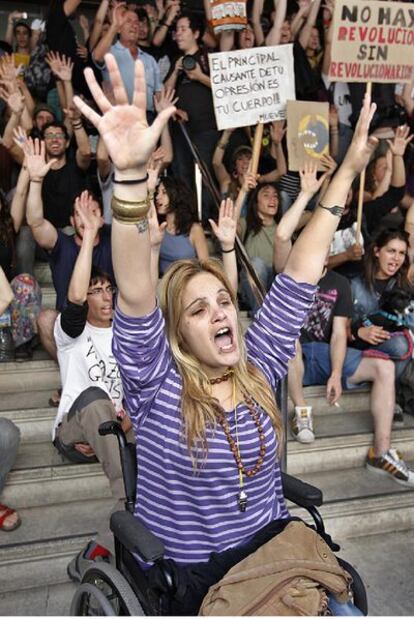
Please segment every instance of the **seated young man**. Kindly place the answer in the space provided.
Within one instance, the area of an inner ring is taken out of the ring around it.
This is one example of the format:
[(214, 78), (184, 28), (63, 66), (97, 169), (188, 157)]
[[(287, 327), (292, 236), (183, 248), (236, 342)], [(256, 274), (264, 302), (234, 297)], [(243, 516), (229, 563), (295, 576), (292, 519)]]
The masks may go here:
[(312, 412), (311, 407), (306, 406), (302, 386), (327, 384), (326, 394), (328, 402), (333, 405), (339, 400), (343, 389), (351, 389), (365, 382), (372, 383), (370, 408), (374, 423), (374, 443), (368, 452), (366, 465), (369, 470), (376, 473), (389, 476), (402, 485), (414, 485), (414, 474), (390, 443), (395, 401), (395, 381), (393, 361), (380, 358), (368, 357), (361, 351), (347, 347), (347, 324), (352, 312), (352, 300), (350, 286), (347, 279), (333, 271), (326, 271), (319, 282), (319, 288), (302, 330), (301, 345), (295, 358), (289, 365), (289, 394), (295, 406), (295, 411), (292, 421), (292, 430), (296, 439), (303, 443), (311, 443), (314, 439)]
[[(55, 322), (54, 335), (57, 347), (62, 386), (62, 394), (53, 432), (54, 444), (58, 451), (70, 460), (77, 463), (99, 461), (110, 483), (112, 494), (116, 502), (116, 509), (122, 509), (125, 494), (117, 440), (114, 436), (103, 437), (98, 434), (99, 425), (105, 421), (121, 419), (125, 432), (130, 431), (130, 422), (123, 409), (123, 391), (118, 367), (112, 353), (112, 313), (114, 289), (111, 276), (92, 266), (93, 249), (97, 233), (101, 224), (101, 217), (88, 193), (84, 192), (75, 205), (83, 230), (82, 243), (69, 285), (67, 305)], [(68, 566), (69, 576), (74, 580), (80, 580), (88, 563), (99, 557), (108, 557), (112, 537), (108, 530), (109, 517), (106, 513), (102, 526), (98, 527), (97, 542), (89, 544)]]

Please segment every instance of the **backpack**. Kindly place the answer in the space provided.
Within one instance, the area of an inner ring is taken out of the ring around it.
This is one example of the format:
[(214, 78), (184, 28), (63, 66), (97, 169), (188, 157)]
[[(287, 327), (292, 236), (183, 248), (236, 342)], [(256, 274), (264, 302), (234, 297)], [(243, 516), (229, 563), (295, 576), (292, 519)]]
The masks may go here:
[(410, 360), (398, 382), (399, 386), (396, 392), (396, 396), (397, 402), (401, 407), (405, 413), (414, 416), (414, 360)]
[(203, 601), (199, 614), (203, 616), (268, 616), (323, 615), (328, 613), (328, 592), (334, 595), (339, 603), (347, 603), (352, 578), (341, 566), (326, 542), (311, 528), (301, 521), (293, 521), (288, 524), (283, 531), (236, 565), (216, 584), (211, 587)]

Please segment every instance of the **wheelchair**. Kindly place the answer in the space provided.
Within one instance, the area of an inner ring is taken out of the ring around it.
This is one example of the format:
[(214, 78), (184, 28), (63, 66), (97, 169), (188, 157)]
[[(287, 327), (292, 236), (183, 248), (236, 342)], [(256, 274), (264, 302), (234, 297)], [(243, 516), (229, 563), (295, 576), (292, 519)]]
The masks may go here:
[[(114, 420), (102, 423), (98, 431), (102, 436), (113, 434), (118, 440), (124, 481), (126, 493), (125, 510), (113, 513), (110, 520), (110, 528), (114, 535), (115, 549), (115, 566), (109, 563), (99, 562), (89, 568), (85, 573), (72, 601), (70, 611), (70, 616), (163, 616), (171, 614), (168, 600), (174, 596), (176, 589), (170, 563), (164, 559), (164, 547), (162, 541), (153, 534), (140, 520), (133, 515), (135, 503), (136, 487), (136, 457), (135, 444), (127, 443), (125, 435), (119, 423)], [(313, 527), (325, 540), (333, 551), (337, 552), (340, 548), (325, 531), (323, 520), (317, 508), (322, 505), (323, 498), (320, 490), (289, 475), (282, 472), (282, 478), (285, 498), (308, 511), (314, 522)], [(337, 557), (340, 564), (349, 572), (353, 579), (352, 590), (354, 605), (366, 616), (368, 612), (366, 591), (360, 575), (347, 561)], [(167, 595), (161, 595), (150, 586), (145, 571), (139, 565), (134, 557), (133, 552), (144, 561), (153, 563), (158, 567)]]

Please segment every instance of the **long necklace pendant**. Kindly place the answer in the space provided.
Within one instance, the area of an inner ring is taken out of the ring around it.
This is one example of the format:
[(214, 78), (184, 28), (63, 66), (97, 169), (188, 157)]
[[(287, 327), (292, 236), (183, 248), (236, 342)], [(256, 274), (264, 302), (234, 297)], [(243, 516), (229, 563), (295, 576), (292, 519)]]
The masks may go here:
[(245, 512), (247, 507), (247, 495), (243, 489), (241, 489), (238, 495), (238, 504), (240, 512)]

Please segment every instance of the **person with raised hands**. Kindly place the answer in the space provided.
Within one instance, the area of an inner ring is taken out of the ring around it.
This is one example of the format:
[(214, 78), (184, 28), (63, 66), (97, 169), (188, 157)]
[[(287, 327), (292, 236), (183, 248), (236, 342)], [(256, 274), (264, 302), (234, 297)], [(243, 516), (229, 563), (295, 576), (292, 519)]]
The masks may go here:
[(184, 260), (174, 263), (163, 278), (160, 303), (158, 307), (150, 271), (149, 202), (146, 186), (146, 162), (166, 121), (175, 112), (173, 106), (163, 111), (149, 128), (145, 121), (145, 83), (142, 63), (136, 62), (133, 103), (129, 104), (114, 57), (108, 55), (106, 59), (117, 105), (109, 104), (90, 71), (85, 75), (101, 115), (75, 97), (75, 103), (100, 132), (115, 166), (112, 238), (113, 261), (119, 291), (114, 322), (113, 350), (121, 373), (127, 406), (139, 444), (136, 515), (164, 542), (166, 556), (180, 579), (184, 571), (187, 585), (173, 599), (170, 614), (196, 614), (209, 586), (220, 579), (232, 566), (279, 532), (290, 520), (284, 498), (278, 461), (282, 429), (274, 394), (279, 380), (286, 375), (288, 362), (295, 354), (295, 343), (313, 299), (333, 234), (337, 226), (351, 183), (367, 164), (376, 142), (368, 137), (369, 124), (375, 109), (367, 95), (350, 150), (310, 220), (293, 247), (283, 273), (278, 275), (243, 339), (233, 289), (217, 261)]
[[(106, 421), (120, 419), (125, 432), (130, 431), (130, 423), (124, 410), (122, 385), (117, 364), (112, 353), (112, 321), (114, 286), (112, 276), (93, 264), (93, 257), (96, 238), (102, 226), (102, 217), (89, 193), (85, 191), (75, 200), (75, 208), (83, 229), (81, 245), (73, 270), (69, 286), (67, 304), (56, 320), (54, 330), (62, 387), (62, 393), (53, 431), (53, 441), (56, 448), (64, 457), (75, 463), (100, 462), (109, 481), (113, 497), (116, 502), (116, 509), (121, 509), (125, 495), (120, 459), (115, 437), (108, 439), (100, 436), (98, 430), (100, 424)], [(68, 575), (75, 581), (80, 581), (84, 571), (93, 561), (107, 559), (112, 545), (112, 537), (109, 531), (109, 517), (107, 513), (98, 528), (98, 536), (95, 542), (90, 542), (68, 565)]]

